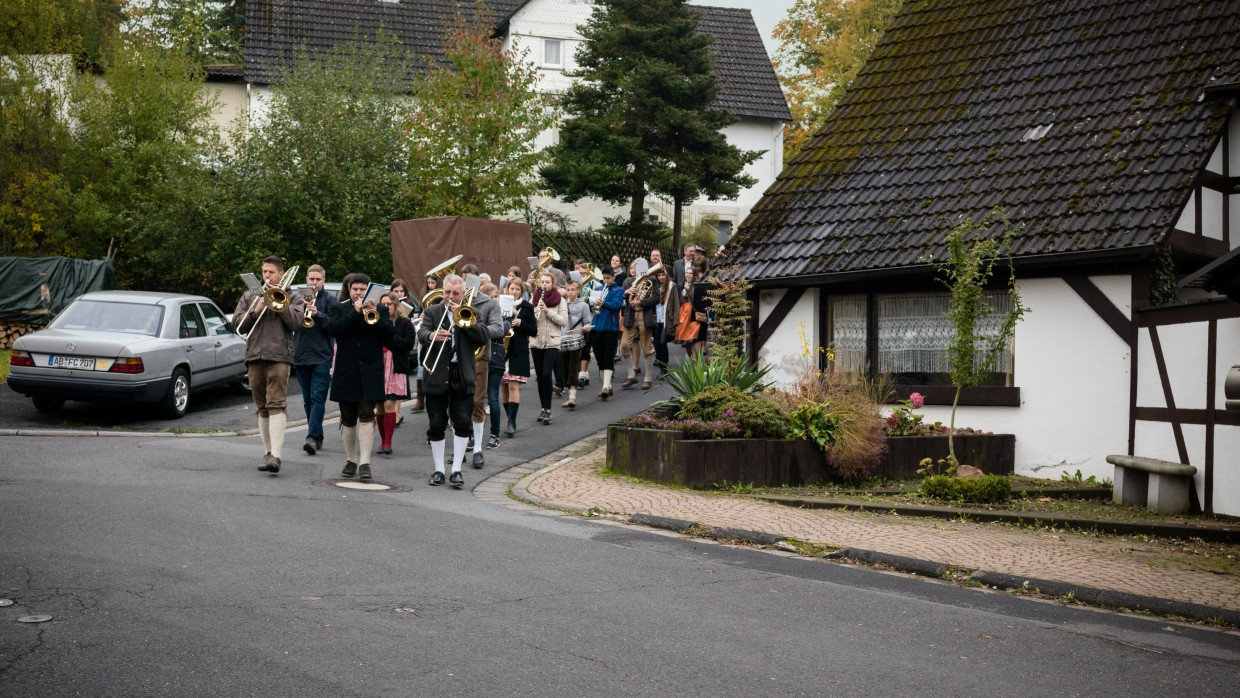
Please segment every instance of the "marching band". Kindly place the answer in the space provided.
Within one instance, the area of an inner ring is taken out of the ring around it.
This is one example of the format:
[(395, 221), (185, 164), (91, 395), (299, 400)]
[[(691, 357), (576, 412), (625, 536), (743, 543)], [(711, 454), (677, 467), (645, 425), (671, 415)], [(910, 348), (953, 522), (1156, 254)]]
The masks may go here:
[[(507, 439), (516, 438), (521, 386), (533, 376), (538, 384), (539, 424), (552, 425), (552, 395), (568, 397), (559, 406), (569, 411), (578, 409), (578, 389), (589, 385), (591, 354), (597, 366), (601, 402), (613, 396), (612, 376), (619, 356), (634, 358), (622, 387), (652, 388), (653, 370), (667, 371), (666, 344), (679, 336), (680, 298), (689, 294), (663, 265), (657, 251), (630, 264), (631, 275), (618, 284), (619, 256), (603, 267), (578, 258), (568, 274), (556, 267), (561, 255), (549, 246), (530, 259), (531, 274), (523, 279), (516, 265), (494, 282), (458, 255), (425, 272), (426, 290), (420, 297), (401, 280), (394, 281), (390, 289), (359, 273), (346, 275), (339, 299), (323, 291), (325, 272), (319, 264), (308, 266), (305, 286), (293, 292), (298, 267), (285, 271), (278, 257), (265, 258), (261, 285), (253, 275), (242, 274), (248, 288), (238, 304), (232, 325), (251, 343), (247, 359), (264, 451), (258, 470), (278, 474), (285, 425), (284, 398), (291, 367), (299, 380), (307, 417), (306, 453), (313, 455), (325, 448), (322, 423), (327, 395), (340, 406), (340, 432), (345, 458), (340, 478), (374, 479), (373, 455), (392, 455), (394, 431), (405, 420), (401, 401), (412, 400), (409, 413), (427, 413), (426, 437), (434, 468), (428, 484), (464, 487), (463, 464), (485, 466), (484, 449), (500, 448), (503, 419)], [(685, 264), (704, 270), (705, 258), (691, 260), (687, 251)], [(446, 438), (452, 432), (451, 453)]]

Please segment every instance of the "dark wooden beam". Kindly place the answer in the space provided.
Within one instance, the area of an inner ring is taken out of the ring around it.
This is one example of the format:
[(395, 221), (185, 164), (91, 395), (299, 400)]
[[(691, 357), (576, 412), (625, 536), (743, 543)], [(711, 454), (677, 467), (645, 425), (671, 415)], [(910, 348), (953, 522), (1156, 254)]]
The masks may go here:
[[(779, 326), (783, 322), (804, 293), (805, 287), (793, 287), (786, 289), (785, 293), (771, 313), (761, 324), (757, 331), (754, 349), (754, 357), (758, 356), (762, 348), (771, 337)], [(757, 306), (755, 303), (755, 316)]]
[(1086, 303), (1125, 343), (1130, 345), (1131, 339), (1131, 321), (1095, 284), (1086, 277), (1082, 276), (1071, 275), (1063, 277), (1065, 281)]
[(1164, 353), (1161, 344), (1158, 333), (1156, 328), (1150, 327), (1149, 332), (1154, 356), (1166, 404), (1173, 417), (1171, 424), (1181, 463), (1189, 464), (1187, 449), (1182, 426), (1182, 422), (1174, 418), (1177, 412)]

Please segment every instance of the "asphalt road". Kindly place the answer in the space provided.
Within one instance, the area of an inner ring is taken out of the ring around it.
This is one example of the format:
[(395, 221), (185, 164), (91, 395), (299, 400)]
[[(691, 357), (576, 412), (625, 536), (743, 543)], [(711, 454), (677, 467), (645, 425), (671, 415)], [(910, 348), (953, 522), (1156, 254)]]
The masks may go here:
[[(291, 449), (279, 477), (257, 473), (257, 437), (0, 437), (0, 596), (17, 602), (0, 610), (0, 692), (16, 696), (105, 695), (421, 696), (426, 695), (1006, 695), (1233, 695), (1240, 658), (1240, 634), (1059, 605), (752, 549), (735, 548), (624, 526), (489, 504), (464, 491), (424, 486), (433, 464), (420, 437), (425, 417), (413, 417), (396, 434), (397, 455), (375, 459), (378, 480), (410, 488), (398, 493), (349, 492), (314, 483), (336, 477), (342, 459), (337, 440), (316, 457)], [(466, 470), (467, 484), (572, 443), (616, 417), (642, 409), (655, 397), (627, 390), (605, 404), (589, 397), (574, 415), (557, 410), (553, 427), (535, 425), (530, 391), (519, 436), (490, 452), (484, 471)], [(29, 613), (53, 615), (45, 624), (15, 622)]]

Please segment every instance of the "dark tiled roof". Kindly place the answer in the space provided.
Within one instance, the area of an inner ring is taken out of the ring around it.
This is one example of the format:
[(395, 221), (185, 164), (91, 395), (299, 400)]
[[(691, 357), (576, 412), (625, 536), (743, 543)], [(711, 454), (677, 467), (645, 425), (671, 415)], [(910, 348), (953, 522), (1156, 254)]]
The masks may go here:
[[(392, 2), (377, 0), (251, 0), (247, 5), (246, 21), (245, 78), (252, 83), (268, 85), (279, 66), (292, 60), (301, 49), (314, 54), (351, 40), (356, 34), (373, 38), (381, 27), (396, 37), (418, 57), (435, 60), (443, 55), (442, 41), (455, 13), (464, 12), (466, 17), (472, 16), (474, 4), (460, 0), (427, 0)], [(716, 69), (720, 84), (715, 106), (737, 115), (791, 121), (789, 110), (759, 33), (747, 10), (692, 6), (699, 14), (701, 30), (715, 36)], [(505, 29), (509, 18), (528, 0), (490, 0), (478, 3), (487, 22), (499, 31)]]
[(791, 114), (762, 39), (749, 10), (713, 7), (689, 6), (699, 15), (699, 31), (713, 36), (715, 40), (711, 47), (715, 54), (715, 71), (718, 83), (718, 92), (714, 107), (737, 115), (791, 121)]
[(836, 111), (793, 159), (755, 207), (728, 248), (751, 280), (875, 270), (917, 264), (939, 253), (945, 229), (965, 216), (980, 219), (992, 206), (1003, 205), (1014, 222), (1026, 224), (1013, 249), (1019, 257), (1057, 253), (1119, 250), (1156, 244), (1171, 230), (1223, 128), (1230, 108), (1222, 100), (1200, 99), (1214, 75), (1237, 75), (1240, 58), (1240, 0), (925, 0), (906, 3)]
[[(289, 63), (302, 50), (314, 54), (351, 40), (356, 36), (373, 38), (382, 30), (393, 35), (419, 59), (439, 59), (444, 37), (457, 15), (470, 19), (475, 12), (472, 4), (455, 0), (423, 0), (396, 2), (377, 0), (249, 0), (246, 12), (245, 76), (249, 82), (269, 84), (280, 65)], [(479, 5), (484, 19), (493, 26), (501, 25), (525, 0), (492, 0)]]

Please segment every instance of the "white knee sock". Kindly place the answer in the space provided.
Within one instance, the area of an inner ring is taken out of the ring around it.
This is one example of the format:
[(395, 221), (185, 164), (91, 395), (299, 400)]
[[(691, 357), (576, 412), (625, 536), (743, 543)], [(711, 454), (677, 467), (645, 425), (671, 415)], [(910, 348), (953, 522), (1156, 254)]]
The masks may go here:
[(271, 442), (270, 421), (270, 417), (257, 416), (258, 424), (260, 436), (263, 444), (265, 454), (272, 454)]
[(446, 441), (442, 439), (430, 442), (433, 462), (435, 466), (435, 470), (440, 473), (445, 473), (444, 458)]
[(364, 464), (369, 464), (373, 448), (375, 433), (375, 421), (363, 422), (359, 420), (357, 427), (358, 442), (359, 448), (359, 465)]
[(569, 399), (575, 400), (576, 394), (576, 388), (574, 387), (570, 387), (569, 390)]
[[(466, 450), (468, 442), (468, 437), (454, 436), (453, 443), (454, 449), (452, 463), (452, 473), (460, 472), (461, 468), (466, 456)], [(479, 442), (478, 446), (482, 446)]]
[(281, 458), (282, 446), (285, 439), (285, 432), (287, 421), (287, 413), (282, 412), (278, 413), (272, 413), (269, 415), (270, 451), (275, 458)]
[(341, 425), (341, 432), (347, 461), (357, 463), (358, 453), (358, 435), (356, 426), (350, 427)]
[(473, 436), (475, 443), (475, 448), (478, 452), (483, 448), (485, 429), (485, 422), (472, 422), (473, 430)]
[(643, 370), (644, 380), (649, 381), (651, 375), (650, 371), (651, 361), (651, 357), (643, 356), (642, 363)]
[(604, 387), (610, 389), (612, 386), (612, 378), (614, 371), (612, 370), (601, 370), (601, 379), (603, 383)]

